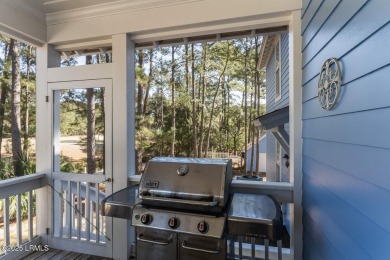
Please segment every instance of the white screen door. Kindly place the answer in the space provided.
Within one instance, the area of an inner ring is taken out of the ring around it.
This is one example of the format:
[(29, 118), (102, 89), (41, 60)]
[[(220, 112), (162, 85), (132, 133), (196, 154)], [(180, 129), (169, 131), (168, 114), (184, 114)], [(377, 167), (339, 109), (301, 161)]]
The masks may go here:
[(52, 104), (52, 145), (53, 149), (52, 158), (52, 220), (51, 245), (56, 248), (106, 257), (112, 257), (112, 220), (101, 215), (101, 200), (112, 193), (112, 79), (98, 79), (94, 80), (73, 81), (49, 83), (49, 99)]

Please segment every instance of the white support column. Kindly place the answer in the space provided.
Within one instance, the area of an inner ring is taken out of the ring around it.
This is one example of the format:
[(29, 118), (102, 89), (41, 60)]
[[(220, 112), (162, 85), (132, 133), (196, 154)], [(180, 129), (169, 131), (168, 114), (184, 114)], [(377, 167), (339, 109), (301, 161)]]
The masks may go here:
[[(48, 72), (48, 68), (56, 67), (60, 66), (60, 54), (49, 45), (45, 45), (42, 47), (37, 47), (37, 60), (36, 101), (36, 169), (37, 173), (51, 173), (52, 162), (51, 129), (51, 102), (46, 102), (46, 98), (48, 96), (47, 80)], [(50, 187), (45, 187), (37, 190), (37, 219), (37, 234), (43, 237), (43, 243), (46, 243), (46, 228), (51, 228), (51, 219), (52, 213), (51, 203), (52, 195)]]
[(291, 219), (292, 223), (291, 228), (291, 251), (293, 258), (297, 260), (302, 259), (302, 252), (303, 246), (302, 235), (303, 231), (302, 216), (302, 72), (301, 68), (302, 62), (301, 45), (302, 47), (301, 32), (301, 11), (292, 11), (289, 27), (289, 83), (290, 123), (290, 179), (293, 184), (294, 203), (291, 210)]
[[(128, 176), (135, 174), (135, 111), (134, 99), (135, 79), (135, 52), (134, 45), (127, 34), (119, 34), (113, 36), (112, 40), (113, 58), (113, 193), (126, 187), (128, 182)], [(123, 219), (113, 218), (113, 239), (112, 243), (113, 247), (113, 259), (128, 259), (130, 254), (132, 235), (128, 234), (128, 221)]]

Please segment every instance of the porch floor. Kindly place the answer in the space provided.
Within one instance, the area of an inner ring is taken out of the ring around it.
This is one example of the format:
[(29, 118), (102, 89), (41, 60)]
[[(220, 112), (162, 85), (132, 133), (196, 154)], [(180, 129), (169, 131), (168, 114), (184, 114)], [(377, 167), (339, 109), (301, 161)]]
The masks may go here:
[(24, 260), (66, 260), (64, 259), (71, 260), (109, 260), (112, 258), (107, 258), (96, 256), (79, 253), (74, 252), (55, 249), (50, 249), (49, 251), (45, 252), (37, 251), (30, 254), (23, 258), (21, 259)]

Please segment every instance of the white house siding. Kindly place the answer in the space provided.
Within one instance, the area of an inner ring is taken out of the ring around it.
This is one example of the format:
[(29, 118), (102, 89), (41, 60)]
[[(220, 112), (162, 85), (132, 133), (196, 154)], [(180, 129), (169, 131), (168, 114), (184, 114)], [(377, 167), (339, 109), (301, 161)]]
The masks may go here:
[[(327, 1), (313, 0), (304, 0), (302, 14), (302, 67), (303, 101), (302, 113), (303, 125), (303, 193), (304, 259), (388, 259), (390, 255), (390, 173), (389, 169), (390, 153), (390, 89), (390, 2), (386, 0), (331, 0)], [(324, 61), (332, 57), (338, 58), (342, 67), (343, 79), (341, 94), (338, 104), (330, 111), (323, 110), (319, 105), (317, 98), (317, 84), (319, 71)]]
[[(288, 106), (289, 102), (289, 61), (288, 57), (289, 51), (288, 33), (284, 33), (280, 35), (281, 46), (280, 50), (281, 54), (281, 86), (282, 90), (281, 95), (281, 99), (275, 103), (275, 88), (276, 84), (275, 73), (275, 50), (271, 55), (269, 62), (266, 67), (266, 91), (267, 95), (266, 102), (266, 112), (269, 113), (281, 108)], [(278, 176), (276, 176), (276, 164), (275, 160), (276, 146), (276, 140), (270, 131), (267, 131), (267, 137), (266, 143), (267, 147), (266, 170), (267, 181), (278, 181)], [(289, 169), (284, 166), (284, 161), (281, 161), (282, 165), (282, 181), (289, 182)], [(286, 153), (282, 148), (282, 156)], [(288, 133), (288, 123), (285, 127)]]

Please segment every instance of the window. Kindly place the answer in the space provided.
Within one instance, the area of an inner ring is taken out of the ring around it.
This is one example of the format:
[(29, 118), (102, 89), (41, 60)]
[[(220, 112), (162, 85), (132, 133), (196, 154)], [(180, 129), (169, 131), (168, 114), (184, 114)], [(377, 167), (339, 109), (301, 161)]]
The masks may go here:
[(276, 164), (276, 173), (275, 177), (276, 177), (278, 181), (281, 181), (282, 177), (281, 179), (281, 147), (279, 143), (280, 142), (276, 142), (276, 153), (275, 158), (276, 156), (275, 160)]
[(275, 46), (275, 102), (279, 101), (281, 98), (281, 91), (282, 93), (281, 84), (281, 72), (280, 74), (281, 68), (281, 62), (280, 43), (280, 36), (278, 36), (276, 45)]

